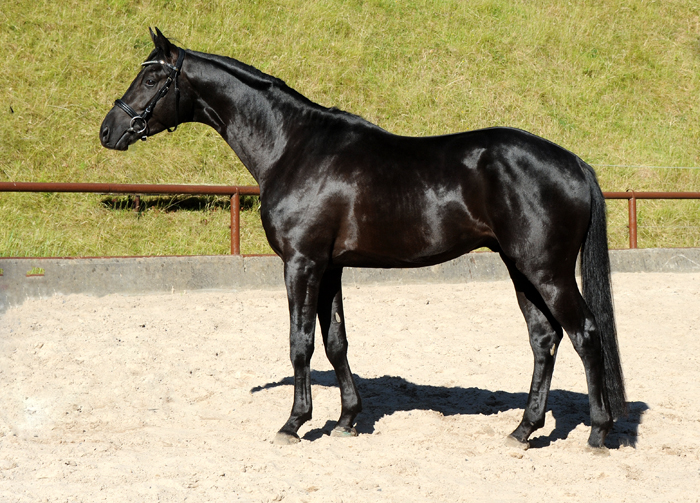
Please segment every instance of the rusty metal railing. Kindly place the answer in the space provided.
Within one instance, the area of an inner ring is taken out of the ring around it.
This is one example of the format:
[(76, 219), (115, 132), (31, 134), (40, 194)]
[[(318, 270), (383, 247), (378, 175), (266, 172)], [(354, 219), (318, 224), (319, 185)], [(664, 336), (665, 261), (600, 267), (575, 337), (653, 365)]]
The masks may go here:
[(637, 192), (633, 190), (623, 192), (604, 192), (605, 199), (628, 199), (629, 229), (629, 244), (631, 249), (636, 249), (638, 244), (637, 239), (637, 199), (669, 199), (673, 200), (688, 199), (700, 199), (700, 192)]
[[(231, 205), (231, 254), (240, 256), (240, 195), (260, 195), (260, 189), (256, 186), (239, 186), (144, 184), (82, 183), (64, 183), (0, 182), (0, 192), (59, 192), (113, 194), (125, 194), (134, 196), (137, 209), (142, 195), (217, 195), (230, 197)], [(625, 192), (603, 192), (606, 199), (628, 199), (629, 229), (629, 244), (632, 249), (637, 249), (637, 199), (700, 199), (700, 192), (638, 192), (632, 190)]]
[(240, 256), (240, 195), (260, 195), (260, 190), (258, 186), (236, 186), (146, 184), (81, 183), (43, 183), (21, 182), (0, 182), (0, 192), (60, 192), (110, 194), (126, 194), (135, 196), (135, 205), (138, 210), (141, 195), (210, 195), (229, 196), (231, 204), (231, 222), (230, 226), (231, 240), (231, 254)]

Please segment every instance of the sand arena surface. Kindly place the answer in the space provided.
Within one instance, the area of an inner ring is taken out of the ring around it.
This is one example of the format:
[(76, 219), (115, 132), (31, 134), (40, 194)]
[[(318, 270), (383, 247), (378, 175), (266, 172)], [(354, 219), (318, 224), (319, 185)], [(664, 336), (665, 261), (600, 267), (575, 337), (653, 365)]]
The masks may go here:
[(6, 312), (0, 322), (0, 502), (219, 502), (242, 501), (336, 502), (585, 501), (700, 501), (700, 274), (653, 274), (615, 274), (613, 279), (622, 359), (627, 381), (631, 415), (617, 423), (607, 442), (609, 455), (596, 455), (587, 450), (588, 404), (582, 365), (567, 338), (559, 351), (545, 428), (534, 433), (528, 452), (506, 446), (503, 438), (517, 426), (523, 411), (532, 370), (532, 358), (524, 324), (510, 282), (428, 285), (344, 287), (351, 369), (355, 372), (366, 410), (358, 417), (358, 438), (337, 438), (328, 436), (340, 412), (339, 392), (318, 336), (312, 367), (314, 418), (301, 429), (302, 443), (290, 447), (271, 444), (276, 432), (288, 416), (292, 403), (291, 366), (288, 359), (288, 319), (285, 293), (280, 290), (109, 297), (68, 296), (29, 301)]

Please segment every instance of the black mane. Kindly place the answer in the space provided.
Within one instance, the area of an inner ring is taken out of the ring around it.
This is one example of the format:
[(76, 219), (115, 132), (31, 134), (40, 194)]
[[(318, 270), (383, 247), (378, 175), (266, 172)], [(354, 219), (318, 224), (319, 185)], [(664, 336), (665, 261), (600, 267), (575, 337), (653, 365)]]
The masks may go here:
[(347, 118), (361, 121), (372, 127), (380, 127), (371, 123), (362, 117), (334, 107), (326, 107), (311, 100), (291, 87), (283, 80), (265, 73), (251, 65), (242, 62), (234, 58), (218, 55), (193, 51), (187, 51), (203, 59), (210, 63), (235, 76), (246, 84), (254, 88), (261, 90), (268, 89), (273, 87), (282, 92), (318, 111), (330, 114), (334, 116), (342, 116)]

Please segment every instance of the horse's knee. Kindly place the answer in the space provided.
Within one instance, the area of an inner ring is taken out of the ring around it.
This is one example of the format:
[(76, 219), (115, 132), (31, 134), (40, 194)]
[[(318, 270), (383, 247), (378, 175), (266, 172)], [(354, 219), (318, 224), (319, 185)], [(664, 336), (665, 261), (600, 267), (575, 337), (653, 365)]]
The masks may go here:
[(329, 338), (326, 343), (325, 350), (327, 358), (331, 362), (339, 362), (345, 359), (347, 355), (348, 346), (347, 342), (338, 338)]
[(331, 325), (328, 329), (327, 333), (324, 334), (324, 341), (325, 351), (328, 358), (331, 361), (341, 360), (345, 358), (347, 354), (348, 344), (344, 329), (342, 325), (342, 321), (339, 321), (340, 317), (334, 318)]
[(309, 365), (314, 351), (314, 347), (313, 338), (310, 339), (306, 338), (302, 340), (292, 340), (290, 344), (290, 357), (292, 364), (295, 368), (300, 367), (304, 367)]

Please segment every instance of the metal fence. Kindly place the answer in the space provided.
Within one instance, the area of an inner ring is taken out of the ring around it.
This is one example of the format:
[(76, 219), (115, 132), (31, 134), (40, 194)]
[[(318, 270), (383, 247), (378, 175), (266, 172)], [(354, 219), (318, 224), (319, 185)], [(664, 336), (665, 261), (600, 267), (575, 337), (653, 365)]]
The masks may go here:
[(638, 225), (637, 216), (637, 199), (667, 199), (671, 200), (692, 199), (700, 199), (700, 192), (638, 192), (632, 190), (624, 192), (604, 192), (605, 199), (628, 199), (629, 229), (629, 246), (632, 250), (637, 248), (637, 229)]
[[(240, 195), (260, 195), (260, 189), (256, 186), (175, 185), (161, 184), (123, 184), (101, 183), (44, 183), (22, 182), (0, 182), (0, 192), (56, 192), (79, 193), (116, 194), (134, 195), (135, 210), (139, 210), (140, 196), (155, 195), (208, 195), (229, 196), (231, 203), (231, 254), (240, 256)], [(629, 227), (629, 248), (637, 249), (637, 199), (695, 199), (700, 200), (700, 192), (644, 192), (628, 191), (626, 192), (604, 192), (605, 199), (628, 199)]]
[(208, 195), (229, 196), (231, 204), (231, 222), (230, 226), (231, 238), (231, 254), (240, 256), (240, 195), (260, 195), (259, 186), (223, 186), (201, 185), (137, 184), (87, 183), (66, 183), (0, 182), (0, 192), (54, 192), (77, 193), (118, 194), (134, 195), (135, 199), (135, 209), (139, 210), (140, 196), (155, 195)]

